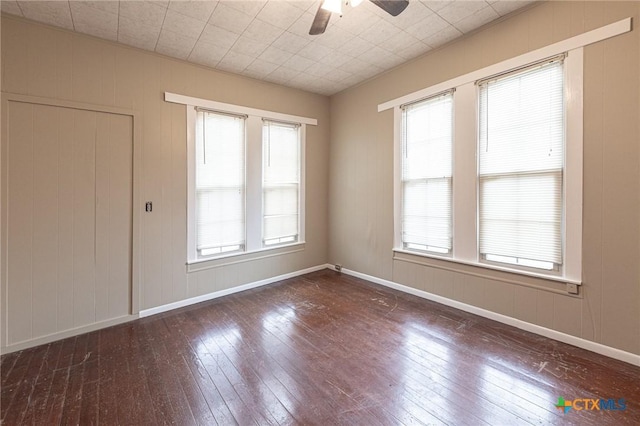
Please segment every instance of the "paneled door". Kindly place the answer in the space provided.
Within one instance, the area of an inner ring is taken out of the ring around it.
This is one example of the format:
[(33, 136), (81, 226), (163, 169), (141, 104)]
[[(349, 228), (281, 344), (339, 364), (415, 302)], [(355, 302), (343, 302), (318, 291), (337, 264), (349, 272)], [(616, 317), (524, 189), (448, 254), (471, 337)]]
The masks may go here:
[(133, 141), (133, 116), (17, 101), (10, 101), (6, 104), (3, 149), (3, 209), (5, 229), (3, 263), (3, 313), (5, 341), (2, 346), (19, 345), (49, 337), (58, 336), (93, 325), (105, 325), (129, 314), (131, 310)]

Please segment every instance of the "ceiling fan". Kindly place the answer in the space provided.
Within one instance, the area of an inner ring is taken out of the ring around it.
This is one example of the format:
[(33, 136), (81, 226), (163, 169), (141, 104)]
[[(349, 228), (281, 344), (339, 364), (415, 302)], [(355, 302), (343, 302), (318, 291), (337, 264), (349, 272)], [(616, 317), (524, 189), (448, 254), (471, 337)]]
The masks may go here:
[[(328, 25), (332, 13), (341, 13), (341, 9), (343, 0), (323, 0), (320, 5), (314, 19), (309, 32), (310, 35), (318, 35), (324, 33)], [(369, 0), (374, 4), (393, 16), (396, 16), (406, 9), (409, 3), (409, 0)], [(363, 0), (347, 0), (353, 8), (360, 4)]]

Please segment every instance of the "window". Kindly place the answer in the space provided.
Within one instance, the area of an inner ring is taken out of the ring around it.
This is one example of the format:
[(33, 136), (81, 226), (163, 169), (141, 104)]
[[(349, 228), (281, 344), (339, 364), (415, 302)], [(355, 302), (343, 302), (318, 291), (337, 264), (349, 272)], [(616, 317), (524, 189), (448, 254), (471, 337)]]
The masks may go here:
[(563, 262), (562, 237), (564, 156), (565, 132), (563, 59), (557, 59), (505, 76), (479, 82), (479, 247), (481, 258), (485, 260), (548, 270), (558, 270)]
[[(584, 47), (631, 31), (631, 17), (523, 54), (379, 104), (378, 112), (394, 110), (394, 260), (422, 263), (416, 256), (434, 257), (444, 261), (521, 274), (561, 283), (582, 284), (583, 128), (583, 75)], [(405, 171), (404, 150), (412, 147), (405, 140), (405, 109), (414, 104), (454, 88), (452, 111), (451, 237), (450, 253), (445, 254), (428, 248), (424, 241), (414, 244), (406, 234), (405, 200), (411, 174)], [(455, 269), (465, 274), (466, 268)]]
[(195, 191), (196, 195), (196, 247), (198, 256), (208, 256), (217, 254), (245, 250), (245, 155), (245, 116), (222, 114), (204, 110), (197, 110), (195, 143), (196, 161)]
[(453, 93), (449, 92), (429, 99), (402, 106), (402, 246), (407, 249), (446, 254), (450, 253), (452, 248), (452, 150), (453, 124), (452, 117)]
[(299, 235), (299, 199), (300, 177), (300, 146), (299, 125), (279, 122), (268, 120), (264, 120), (262, 135), (263, 141), (263, 246), (269, 246), (298, 241)]
[(394, 163), (394, 259), (420, 263), (416, 255), (485, 268), (513, 272), (565, 283), (581, 284), (582, 256), (582, 77), (583, 49), (578, 48), (565, 53), (559, 52), (532, 60), (532, 55), (525, 55), (491, 66), (380, 105), (379, 111), (394, 108), (395, 136)]
[[(220, 258), (250, 254), (232, 262), (264, 256), (256, 252), (278, 250), (263, 254), (269, 256), (300, 250), (305, 241), (305, 153), (306, 125), (318, 125), (315, 119), (190, 97), (166, 92), (165, 101), (186, 105), (187, 140), (187, 262), (189, 271), (218, 266), (228, 261)], [(195, 265), (215, 259), (220, 261)]]

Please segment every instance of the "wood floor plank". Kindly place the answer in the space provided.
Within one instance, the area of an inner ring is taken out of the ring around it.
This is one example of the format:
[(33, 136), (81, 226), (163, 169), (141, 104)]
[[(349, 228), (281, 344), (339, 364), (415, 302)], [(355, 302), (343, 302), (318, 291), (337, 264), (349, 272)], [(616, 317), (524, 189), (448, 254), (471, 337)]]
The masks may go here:
[[(366, 367), (367, 371), (359, 373), (360, 376), (368, 375), (370, 380), (375, 377), (380, 381), (382, 385), (386, 386), (386, 382), (384, 377), (378, 377), (377, 371), (378, 372), (382, 370), (377, 365), (373, 364)], [(362, 348), (366, 348), (369, 344), (370, 341), (376, 342), (373, 347), (369, 347), (365, 352), (374, 353), (380, 347), (377, 347), (377, 340), (374, 335), (370, 335), (370, 339), (364, 338), (360, 343), (358, 351), (359, 353)], [(350, 360), (348, 358), (340, 361), (348, 366), (348, 370), (353, 375), (358, 371), (362, 371), (359, 365), (354, 365), (350, 366), (348, 364)], [(346, 352), (341, 347), (338, 351), (330, 354), (330, 359), (338, 359)], [(343, 333), (350, 333), (347, 329), (351, 327), (350, 323), (346, 322), (341, 327)], [(358, 356), (354, 356), (353, 359), (359, 360), (359, 364), (365, 358)], [(342, 339), (337, 335), (336, 340), (337, 344), (342, 345)], [(362, 330), (356, 330), (356, 334), (349, 337), (351, 339), (360, 334)]]
[(163, 318), (159, 320), (147, 322), (147, 326), (150, 333), (157, 337), (154, 341), (154, 359), (159, 371), (164, 380), (164, 386), (167, 392), (167, 396), (172, 407), (173, 417), (170, 421), (179, 424), (195, 424), (195, 420), (179, 379), (176, 374), (172, 360), (174, 355), (169, 353), (164, 343), (165, 340), (172, 338), (172, 334)]
[(99, 383), (100, 371), (97, 363), (99, 361), (95, 360), (85, 366), (85, 372), (83, 390), (81, 398), (79, 416), (79, 424), (84, 425), (95, 425), (99, 423), (99, 407), (98, 403), (99, 399)]
[[(535, 424), (640, 425), (640, 368), (352, 277), (325, 270), (121, 325), (3, 356), (0, 360), (0, 418), (3, 424), (133, 424), (228, 425), (232, 424), (441, 425)], [(554, 407), (560, 396), (568, 400), (579, 398), (625, 400), (626, 410), (571, 410), (566, 414)]]
[[(305, 390), (300, 388), (274, 360), (271, 352), (265, 350), (264, 346), (253, 344), (254, 339), (242, 339), (242, 335), (255, 334), (257, 340), (262, 341), (268, 337), (262, 331), (258, 331), (246, 326), (246, 317), (241, 324), (236, 323), (237, 329), (229, 328), (229, 333), (225, 335), (224, 350), (236, 354), (231, 357), (241, 357), (245, 360), (246, 364), (251, 366), (256, 376), (260, 378), (278, 401), (290, 414), (295, 421), (308, 424), (312, 419), (320, 423), (324, 423), (329, 420), (319, 408), (315, 401), (310, 398), (303, 398)], [(241, 351), (231, 345), (231, 340), (236, 341), (242, 340), (247, 346), (247, 350)], [(204, 316), (198, 314), (197, 318), (201, 322)], [(292, 385), (293, 392), (288, 389), (286, 385)], [(191, 314), (196, 317), (195, 313)], [(219, 318), (216, 322), (221, 321)]]
[[(357, 340), (359, 344), (356, 349), (345, 350), (342, 336), (333, 335), (333, 339), (336, 345), (329, 346), (328, 362), (325, 368), (328, 370), (335, 369), (334, 364), (344, 367), (344, 374), (338, 374), (336, 381), (327, 383), (333, 388), (339, 391), (338, 396), (346, 396), (353, 399), (353, 389), (350, 389), (348, 383), (342, 383), (340, 378), (345, 377), (366, 379), (370, 388), (375, 386), (379, 389), (384, 389), (391, 380), (387, 381), (385, 377), (381, 377), (379, 373), (383, 369), (378, 365), (365, 365), (363, 370), (362, 362), (372, 358), (368, 354), (375, 353), (379, 348), (374, 335), (369, 338), (360, 338), (362, 330), (356, 330), (355, 334), (349, 336), (349, 340)], [(438, 412), (438, 418), (435, 413), (430, 413), (425, 409), (421, 411), (421, 418), (426, 418), (432, 421), (441, 421), (455, 414), (458, 422), (467, 415), (460, 416), (459, 411), (451, 411), (450, 415), (446, 415), (447, 410), (455, 410), (456, 403), (446, 402), (440, 407), (433, 409), (435, 394), (430, 394), (431, 410)], [(347, 321), (339, 327), (344, 336), (349, 335), (353, 322)], [(411, 403), (409, 396), (405, 393), (399, 406), (404, 406)], [(395, 399), (395, 395), (385, 395), (379, 398), (384, 401)], [(356, 402), (347, 400), (342, 403), (350, 409)], [(481, 420), (474, 418), (469, 424), (479, 424)], [(316, 336), (309, 334), (310, 340), (315, 340)], [(321, 345), (322, 339), (312, 345)], [(355, 365), (350, 365), (352, 359), (357, 361)], [(366, 405), (367, 401), (361, 401), (360, 404)], [(385, 359), (383, 355), (378, 359)], [(372, 379), (377, 379), (377, 384)], [(373, 346), (369, 344), (375, 342)]]
[(203, 347), (208, 352), (209, 358), (201, 349), (200, 353), (210, 359), (204, 364), (211, 367), (215, 359), (215, 367), (222, 372), (224, 377), (219, 374), (215, 375), (220, 386), (224, 387), (223, 397), (228, 394), (232, 397), (226, 401), (229, 408), (233, 413), (239, 423), (244, 424), (248, 419), (241, 419), (237, 417), (238, 413), (243, 411), (247, 413), (251, 416), (253, 422), (260, 424), (277, 424), (277, 420), (262, 401), (264, 389), (259, 387), (253, 388), (254, 392), (249, 391), (249, 387), (253, 384), (255, 385), (255, 379), (249, 371), (239, 371), (220, 347), (218, 341), (224, 338), (224, 329), (216, 339), (209, 338), (204, 342)]
[(115, 349), (118, 343), (117, 336), (121, 327), (112, 327), (100, 331), (100, 337), (97, 349), (98, 363), (98, 394), (98, 422), (102, 419), (109, 419), (116, 424), (118, 419), (117, 414), (117, 398), (119, 394), (115, 381), (115, 370), (120, 367), (121, 362), (118, 353)]
[(142, 361), (146, 367), (145, 370), (145, 377), (148, 389), (151, 396), (152, 408), (156, 415), (156, 419), (162, 424), (171, 424), (174, 414), (167, 392), (167, 382), (164, 374), (156, 360), (157, 356), (155, 349), (156, 338), (152, 332), (150, 332), (147, 326), (142, 326), (141, 330), (144, 335), (140, 346), (142, 357)]
[[(295, 422), (295, 419), (286, 407), (274, 393), (272, 389), (268, 384), (271, 374), (266, 378), (258, 374), (253, 364), (247, 355), (251, 351), (249, 343), (250, 338), (246, 340), (239, 338), (232, 330), (228, 333), (225, 333), (221, 338), (216, 340), (217, 349), (216, 353), (223, 353), (235, 370), (235, 375), (232, 371), (231, 377), (234, 377), (244, 389), (244, 392), (255, 401), (252, 405), (260, 404), (264, 406), (266, 410), (270, 415), (270, 421), (279, 424), (290, 424)], [(241, 342), (241, 346), (236, 343)]]
[[(289, 393), (298, 396), (295, 400), (289, 399), (283, 394), (281, 400), (288, 400), (285, 405), (293, 404), (297, 407), (302, 405), (316, 412), (316, 420), (322, 419), (322, 413), (316, 410), (316, 399), (309, 396), (306, 387), (302, 386), (306, 379), (298, 381), (291, 376), (302, 376), (302, 371), (296, 369), (287, 363), (283, 362), (284, 367), (278, 364), (279, 352), (275, 349), (273, 341), (267, 341), (274, 336), (262, 330), (256, 340), (260, 344), (246, 352), (256, 355), (259, 360), (253, 366), (265, 366), (270, 375), (274, 375), (274, 379), (281, 383), (285, 383), (288, 387)], [(256, 332), (254, 324), (251, 309), (246, 309), (247, 315), (244, 315), (232, 324), (227, 321), (228, 332), (226, 336), (227, 341), (234, 336), (236, 341), (248, 341), (250, 346), (251, 340), (242, 338)], [(202, 317), (211, 321), (211, 325), (226, 321), (234, 307), (226, 304)], [(294, 412), (299, 415), (301, 410), (291, 407), (290, 412)], [(224, 313), (224, 316), (213, 317), (214, 313)], [(322, 399), (322, 394), (317, 396)], [(296, 405), (297, 400), (301, 402)]]
[[(2, 387), (0, 390), (0, 402), (2, 409), (2, 414), (0, 417), (4, 423), (6, 420), (6, 416), (11, 413), (14, 418), (19, 414), (14, 411), (16, 410), (8, 411), (14, 401), (14, 397), (18, 392), (25, 377), (28, 377), (30, 372), (29, 369), (33, 357), (35, 353), (33, 350), (18, 353), (14, 364), (12, 368), (7, 370), (6, 377), (3, 377), (2, 383)], [(4, 376), (4, 369), (2, 372)]]
[[(317, 379), (323, 375), (317, 373), (325, 356), (322, 351), (308, 345), (304, 339), (299, 340), (300, 345), (296, 345), (295, 340), (300, 338), (289, 334), (293, 334), (278, 328), (279, 324), (274, 327), (270, 326), (274, 318), (281, 314), (276, 313), (262, 319), (262, 326), (273, 339), (270, 352), (281, 359), (280, 364), (293, 377), (294, 381), (302, 385), (313, 382), (314, 386), (305, 386), (304, 391), (312, 394), (306, 397), (305, 401), (324, 401), (333, 413), (338, 412), (340, 408), (335, 401), (334, 395), (343, 396), (322, 380)], [(253, 311), (253, 306), (249, 306), (248, 312)], [(225, 306), (221, 309), (231, 309)]]
[(174, 322), (177, 317), (166, 318), (167, 326), (172, 329), (176, 337), (172, 339), (168, 339), (164, 341), (166, 347), (168, 352), (172, 357), (171, 362), (186, 398), (195, 421), (199, 424), (213, 424), (216, 422), (212, 412), (198, 385), (193, 377), (187, 361), (191, 352), (191, 348), (184, 344), (184, 326), (183, 322), (179, 325)]
[(46, 357), (49, 348), (45, 345), (34, 349), (31, 357), (30, 357), (24, 374), (21, 373), (22, 378), (19, 382), (11, 384), (9, 389), (12, 396), (8, 404), (7, 416), (2, 416), (4, 424), (21, 424), (27, 412), (29, 411), (32, 400), (32, 393), (42, 370), (42, 366)]
[(65, 397), (65, 401), (62, 412), (61, 421), (64, 424), (79, 424), (81, 404), (82, 403), (85, 374), (86, 363), (79, 361), (78, 364), (75, 364), (68, 368), (68, 373), (69, 381)]
[[(127, 349), (123, 356), (126, 362), (126, 369), (121, 369), (116, 376), (120, 389), (126, 389), (130, 397), (126, 404), (118, 404), (118, 419), (125, 419), (134, 424), (157, 424), (158, 422), (154, 410), (149, 409), (152, 405), (152, 398), (147, 385), (145, 369), (149, 367), (142, 361), (144, 358), (140, 348), (140, 341), (144, 338), (144, 334), (141, 329), (130, 324), (125, 324), (127, 339), (126, 345)], [(123, 371), (126, 371), (126, 376), (121, 375)]]
[(23, 424), (34, 424), (37, 419), (41, 419), (47, 417), (45, 416), (48, 400), (51, 395), (51, 390), (53, 383), (54, 372), (57, 368), (62, 348), (62, 341), (51, 343), (47, 348), (47, 352), (43, 360), (40, 372), (31, 395), (32, 396), (27, 411), (23, 420)]
[[(327, 396), (338, 400), (338, 406), (342, 405), (347, 408), (337, 408), (338, 410), (353, 411), (354, 405), (360, 405), (365, 406), (371, 403), (369, 399), (361, 397), (363, 395), (353, 395), (354, 392), (350, 389), (344, 389), (348, 386), (327, 382), (325, 388), (327, 391)], [(327, 371), (332, 370), (339, 373), (336, 366), (347, 366), (342, 375), (353, 377), (368, 377), (369, 387), (375, 385), (370, 380), (379, 369), (374, 366), (364, 373), (357, 365), (348, 366), (349, 358), (341, 359), (349, 351), (338, 350), (337, 352), (328, 354), (326, 366)], [(428, 418), (431, 422), (440, 420), (432, 414), (426, 412), (426, 410), (422, 410), (422, 418)], [(314, 348), (322, 344), (322, 340), (316, 343), (310, 341), (315, 339), (314, 333), (307, 333), (311, 344)], [(303, 321), (299, 321), (299, 325), (303, 326), (305, 330), (310, 331), (313, 327), (310, 325), (305, 325)], [(286, 318), (282, 317), (276, 323), (278, 324), (286, 322)], [(323, 363), (315, 359), (312, 364), (319, 365)], [(385, 388), (387, 383), (380, 384), (380, 388)], [(343, 330), (348, 327), (348, 324), (344, 324)], [(384, 413), (381, 412), (377, 414), (384, 417)], [(361, 357), (355, 356), (355, 359), (361, 360)], [(478, 424), (477, 418), (472, 424)], [(366, 339), (363, 340), (362, 344), (366, 344)], [(387, 397), (381, 399), (386, 401)], [(332, 350), (337, 349), (333, 346)], [(359, 397), (360, 400), (354, 399)], [(282, 335), (287, 333), (279, 333)]]
[[(46, 415), (42, 424), (56, 425), (61, 423), (62, 414), (65, 408), (67, 388), (69, 384), (69, 375), (70, 371), (69, 367), (57, 369), (54, 373), (52, 379), (52, 385), (47, 403), (47, 407), (45, 411)], [(36, 424), (40, 423), (38, 420)]]
[(13, 376), (12, 370), (18, 358), (24, 353), (24, 351), (10, 353), (5, 355), (0, 358), (0, 370), (2, 373), (0, 377), (0, 388), (8, 385), (8, 382)]
[(191, 358), (189, 365), (193, 376), (215, 420), (215, 423), (219, 425), (231, 425), (237, 423), (227, 405), (208, 372), (207, 369), (200, 358), (194, 354), (190, 354)]

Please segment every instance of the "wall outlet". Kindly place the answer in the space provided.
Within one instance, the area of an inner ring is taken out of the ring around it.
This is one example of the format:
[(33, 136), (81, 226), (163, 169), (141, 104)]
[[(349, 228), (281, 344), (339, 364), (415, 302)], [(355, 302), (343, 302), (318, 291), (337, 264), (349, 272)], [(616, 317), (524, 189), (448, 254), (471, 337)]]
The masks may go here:
[(578, 290), (578, 286), (575, 284), (567, 283), (566, 286), (567, 293), (577, 295), (579, 291)]
[(342, 268), (342, 265), (338, 264), (334, 264), (336, 265), (334, 267), (336, 271), (341, 272)]

